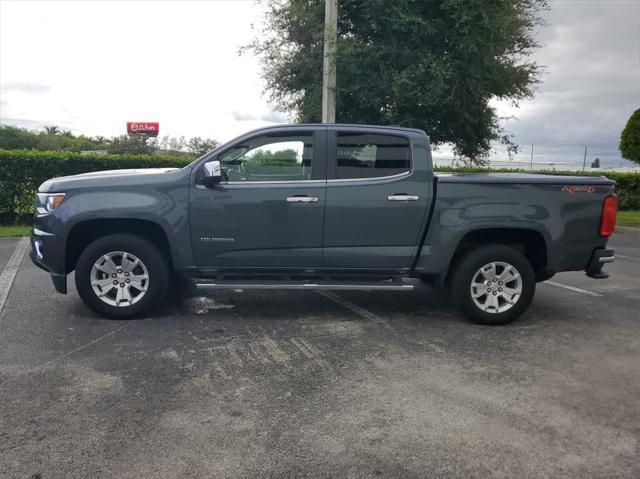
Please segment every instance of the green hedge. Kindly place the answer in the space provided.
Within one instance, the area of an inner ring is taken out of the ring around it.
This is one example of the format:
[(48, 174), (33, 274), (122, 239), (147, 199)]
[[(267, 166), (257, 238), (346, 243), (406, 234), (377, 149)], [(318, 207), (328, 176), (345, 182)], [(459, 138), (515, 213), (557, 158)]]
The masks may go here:
[[(182, 167), (194, 159), (188, 156), (138, 155), (117, 154), (85, 154), (66, 152), (49, 152), (26, 150), (0, 150), (0, 225), (25, 221), (29, 223), (33, 208), (33, 197), (40, 184), (50, 178), (95, 171), (134, 168), (169, 167)], [(620, 201), (620, 208), (626, 210), (640, 210), (640, 173), (622, 173), (604, 172), (602, 173), (585, 173), (592, 175), (599, 175), (603, 174), (617, 182), (616, 188)], [(444, 168), (436, 168), (440, 171), (473, 172), (493, 171), (510, 172), (524, 171), (507, 169), (497, 170), (462, 168)], [(560, 171), (536, 172), (565, 175), (573, 175), (582, 173)]]
[(193, 157), (187, 156), (109, 154), (85, 154), (69, 152), (20, 150), (0, 150), (0, 224), (30, 222), (34, 204), (34, 196), (39, 185), (50, 178), (104, 170), (143, 168), (181, 167), (193, 161)]

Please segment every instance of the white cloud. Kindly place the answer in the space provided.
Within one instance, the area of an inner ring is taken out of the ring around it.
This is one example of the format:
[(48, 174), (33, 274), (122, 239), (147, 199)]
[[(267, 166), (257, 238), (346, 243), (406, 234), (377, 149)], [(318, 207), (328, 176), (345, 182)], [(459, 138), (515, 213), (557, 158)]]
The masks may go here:
[[(252, 39), (251, 23), (258, 19), (261, 9), (254, 1), (161, 1), (21, 2), (3, 0), (0, 4), (0, 83), (2, 100), (0, 119), (27, 126), (55, 124), (69, 128), (78, 133), (108, 135), (124, 134), (127, 121), (160, 121), (161, 134), (199, 136), (226, 139), (241, 133), (248, 128), (283, 121), (283, 116), (275, 116), (262, 93), (263, 89), (258, 62), (249, 54), (238, 56), (238, 48)], [(251, 122), (235, 120), (233, 112), (252, 112), (255, 117)]]
[(616, 150), (620, 133), (631, 113), (640, 106), (640, 2), (633, 0), (579, 1), (551, 1), (551, 7), (546, 17), (548, 25), (540, 31), (541, 48), (534, 54), (534, 59), (545, 68), (539, 90), (534, 99), (523, 102), (520, 108), (513, 108), (506, 102), (496, 102), (500, 115), (516, 115), (516, 119), (503, 122), (507, 130), (515, 135), (516, 141), (524, 144), (537, 143), (552, 145), (588, 145)]
[(8, 83), (1, 86), (2, 90), (7, 91), (16, 91), (30, 93), (41, 93), (46, 92), (50, 90), (50, 86), (42, 84), (34, 83), (27, 83), (16, 82), (12, 83)]

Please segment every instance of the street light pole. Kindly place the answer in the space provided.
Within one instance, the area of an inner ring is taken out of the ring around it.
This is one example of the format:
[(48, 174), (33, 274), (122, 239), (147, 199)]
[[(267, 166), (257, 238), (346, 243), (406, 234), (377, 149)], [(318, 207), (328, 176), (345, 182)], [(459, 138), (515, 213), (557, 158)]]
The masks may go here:
[(335, 115), (336, 103), (335, 99), (336, 81), (336, 61), (337, 39), (337, 16), (338, 0), (325, 0), (325, 16), (324, 39), (323, 75), (322, 96), (322, 123), (335, 123)]

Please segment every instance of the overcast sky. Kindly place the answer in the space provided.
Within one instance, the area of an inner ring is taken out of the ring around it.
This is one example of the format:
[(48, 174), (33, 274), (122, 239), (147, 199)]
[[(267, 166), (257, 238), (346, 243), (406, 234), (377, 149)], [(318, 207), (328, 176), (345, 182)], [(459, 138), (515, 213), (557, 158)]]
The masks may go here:
[[(83, 134), (111, 136), (125, 133), (125, 121), (160, 121), (161, 134), (211, 137), (223, 141), (250, 129), (268, 124), (287, 122), (287, 118), (266, 101), (257, 60), (249, 54), (238, 56), (238, 48), (252, 39), (256, 32), (251, 25), (260, 23), (261, 9), (253, 0), (179, 1), (36, 1), (0, 0), (0, 122), (35, 128), (54, 124)], [(526, 152), (533, 141), (538, 152), (562, 147), (581, 156), (581, 144), (604, 156), (616, 157), (619, 134), (630, 114), (640, 106), (640, 0), (555, 0), (546, 16), (548, 24), (538, 32), (542, 46), (534, 59), (547, 67), (536, 97), (515, 109), (506, 104), (497, 104), (500, 115), (517, 117), (502, 123)]]

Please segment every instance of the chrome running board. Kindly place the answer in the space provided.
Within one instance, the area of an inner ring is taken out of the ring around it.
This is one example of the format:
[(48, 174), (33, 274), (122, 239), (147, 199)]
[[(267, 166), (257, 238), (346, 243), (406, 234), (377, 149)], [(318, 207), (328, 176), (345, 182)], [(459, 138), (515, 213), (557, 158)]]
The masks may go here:
[(393, 283), (385, 284), (381, 282), (375, 283), (330, 283), (302, 282), (298, 283), (282, 282), (230, 282), (200, 281), (196, 280), (194, 285), (198, 289), (219, 289), (232, 290), (237, 289), (246, 290), (250, 289), (273, 290), (347, 290), (374, 291), (414, 291), (414, 285)]

